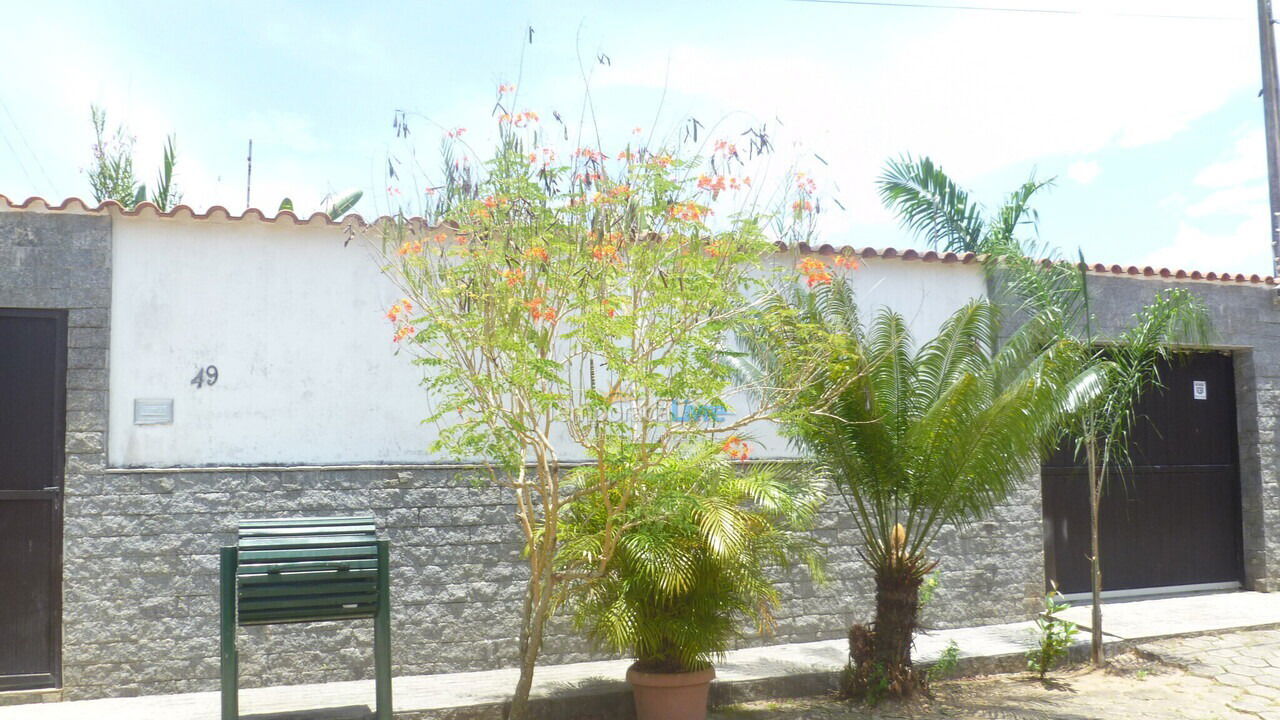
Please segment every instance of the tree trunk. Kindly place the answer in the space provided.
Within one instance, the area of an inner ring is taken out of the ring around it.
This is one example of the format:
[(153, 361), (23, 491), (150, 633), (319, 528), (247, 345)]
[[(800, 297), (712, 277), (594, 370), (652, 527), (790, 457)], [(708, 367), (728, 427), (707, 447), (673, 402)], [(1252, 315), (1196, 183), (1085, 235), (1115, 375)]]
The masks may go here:
[(1091, 437), (1087, 445), (1089, 469), (1091, 527), (1091, 581), (1092, 599), (1091, 634), (1091, 659), (1094, 666), (1101, 667), (1106, 663), (1103, 650), (1101, 601), (1102, 579), (1100, 564), (1100, 545), (1099, 538), (1100, 516), (1100, 505), (1102, 493), (1101, 474), (1097, 466), (1097, 452), (1096, 443)]
[(899, 671), (912, 667), (910, 652), (917, 621), (919, 601), (919, 590), (922, 580), (896, 563), (877, 573), (876, 608), (874, 626), (873, 659), (890, 671), (890, 677), (897, 677)]
[(545, 548), (534, 548), (535, 557), (531, 557), (531, 576), (528, 582), (525, 601), (522, 613), (519, 641), (520, 663), (520, 674), (507, 715), (507, 720), (526, 720), (529, 716), (529, 699), (546, 623), (550, 614), (553, 586), (553, 570), (549, 554)]
[(924, 676), (913, 668), (910, 654), (919, 608), (919, 588), (923, 579), (913, 563), (900, 556), (893, 556), (886, 567), (876, 568), (876, 611), (872, 628), (857, 624), (851, 628), (849, 638), (850, 656), (849, 667), (841, 682), (841, 693), (847, 697), (866, 700), (873, 704), (885, 697), (909, 697), (926, 688)]

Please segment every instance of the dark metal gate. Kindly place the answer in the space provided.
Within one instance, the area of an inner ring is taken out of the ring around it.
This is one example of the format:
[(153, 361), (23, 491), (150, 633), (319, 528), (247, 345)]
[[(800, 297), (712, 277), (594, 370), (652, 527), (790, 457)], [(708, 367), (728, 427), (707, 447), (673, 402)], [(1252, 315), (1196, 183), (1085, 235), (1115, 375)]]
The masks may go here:
[[(1243, 578), (1243, 563), (1233, 366), (1231, 356), (1219, 353), (1183, 353), (1160, 368), (1162, 387), (1149, 392), (1139, 401), (1130, 450), (1133, 466), (1109, 477), (1101, 506), (1100, 542), (1103, 588), (1108, 591), (1234, 583)], [(1068, 440), (1042, 468), (1046, 574), (1065, 593), (1088, 592), (1089, 587), (1090, 518), (1085, 464), (1074, 460), (1074, 446)]]
[(67, 331), (66, 312), (0, 309), (0, 691), (58, 686), (60, 679), (62, 516)]

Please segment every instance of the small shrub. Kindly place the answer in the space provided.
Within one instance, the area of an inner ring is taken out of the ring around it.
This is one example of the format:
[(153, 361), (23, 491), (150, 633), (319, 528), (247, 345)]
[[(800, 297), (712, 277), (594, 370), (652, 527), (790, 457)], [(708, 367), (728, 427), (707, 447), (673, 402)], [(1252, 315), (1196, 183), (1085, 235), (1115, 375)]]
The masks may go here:
[(933, 601), (937, 590), (941, 584), (941, 570), (936, 570), (924, 578), (918, 592), (918, 612), (922, 616), (926, 607)]
[(1027, 654), (1029, 670), (1037, 673), (1042, 681), (1050, 669), (1060, 660), (1066, 656), (1078, 629), (1075, 623), (1056, 619), (1052, 616), (1067, 609), (1071, 606), (1062, 599), (1055, 586), (1044, 596), (1044, 609), (1036, 619), (1038, 642)]
[(955, 641), (951, 640), (938, 659), (927, 670), (927, 678), (930, 683), (943, 679), (954, 673), (959, 663), (959, 655), (960, 649)]

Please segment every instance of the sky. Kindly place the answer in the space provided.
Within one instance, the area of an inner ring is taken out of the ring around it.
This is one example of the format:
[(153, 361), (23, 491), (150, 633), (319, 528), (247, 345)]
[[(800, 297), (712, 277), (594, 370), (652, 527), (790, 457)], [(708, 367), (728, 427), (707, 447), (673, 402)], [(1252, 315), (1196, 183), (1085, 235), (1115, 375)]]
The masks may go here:
[[(285, 196), (303, 213), (321, 208), (325, 196), (353, 188), (366, 193), (355, 210), (368, 217), (413, 204), (430, 181), (443, 133), (463, 126), (473, 149), (488, 143), (497, 86), (517, 85), (512, 110), (538, 110), (549, 133), (554, 111), (574, 133), (597, 135), (609, 153), (631, 141), (633, 128), (654, 142), (679, 138), (695, 119), (705, 141), (764, 127), (777, 150), (767, 160), (766, 178), (794, 168), (817, 178), (823, 198), (819, 240), (837, 245), (921, 247), (879, 203), (875, 182), (887, 160), (906, 154), (931, 157), (989, 207), (1029, 177), (1054, 180), (1037, 201), (1040, 240), (1072, 257), (1081, 250), (1088, 261), (1272, 274), (1255, 3), (1245, 0), (912, 0), (934, 5), (994, 5), (1007, 11), (874, 6), (782, 0), (725, 2), (323, 2), (115, 3), (2, 0), (5, 20), (0, 30), (0, 195), (92, 198), (85, 172), (91, 158), (90, 104), (99, 105), (136, 140), (135, 165), (144, 182), (154, 178), (166, 135), (176, 135), (178, 184), (187, 205), (245, 208), (247, 141), (253, 139), (252, 205), (273, 212)], [(392, 120), (403, 111), (411, 135), (398, 138)]]

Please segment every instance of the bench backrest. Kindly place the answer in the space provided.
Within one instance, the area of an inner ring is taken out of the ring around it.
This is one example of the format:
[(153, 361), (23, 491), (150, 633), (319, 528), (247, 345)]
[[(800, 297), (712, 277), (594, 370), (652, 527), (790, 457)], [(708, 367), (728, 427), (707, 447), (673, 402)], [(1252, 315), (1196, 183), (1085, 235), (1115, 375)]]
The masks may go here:
[(380, 576), (385, 578), (386, 568), (379, 568), (379, 543), (373, 517), (325, 517), (281, 519), (249, 520), (240, 522), (237, 552), (237, 613), (239, 625), (251, 625), (367, 618), (374, 618), (378, 605)]

